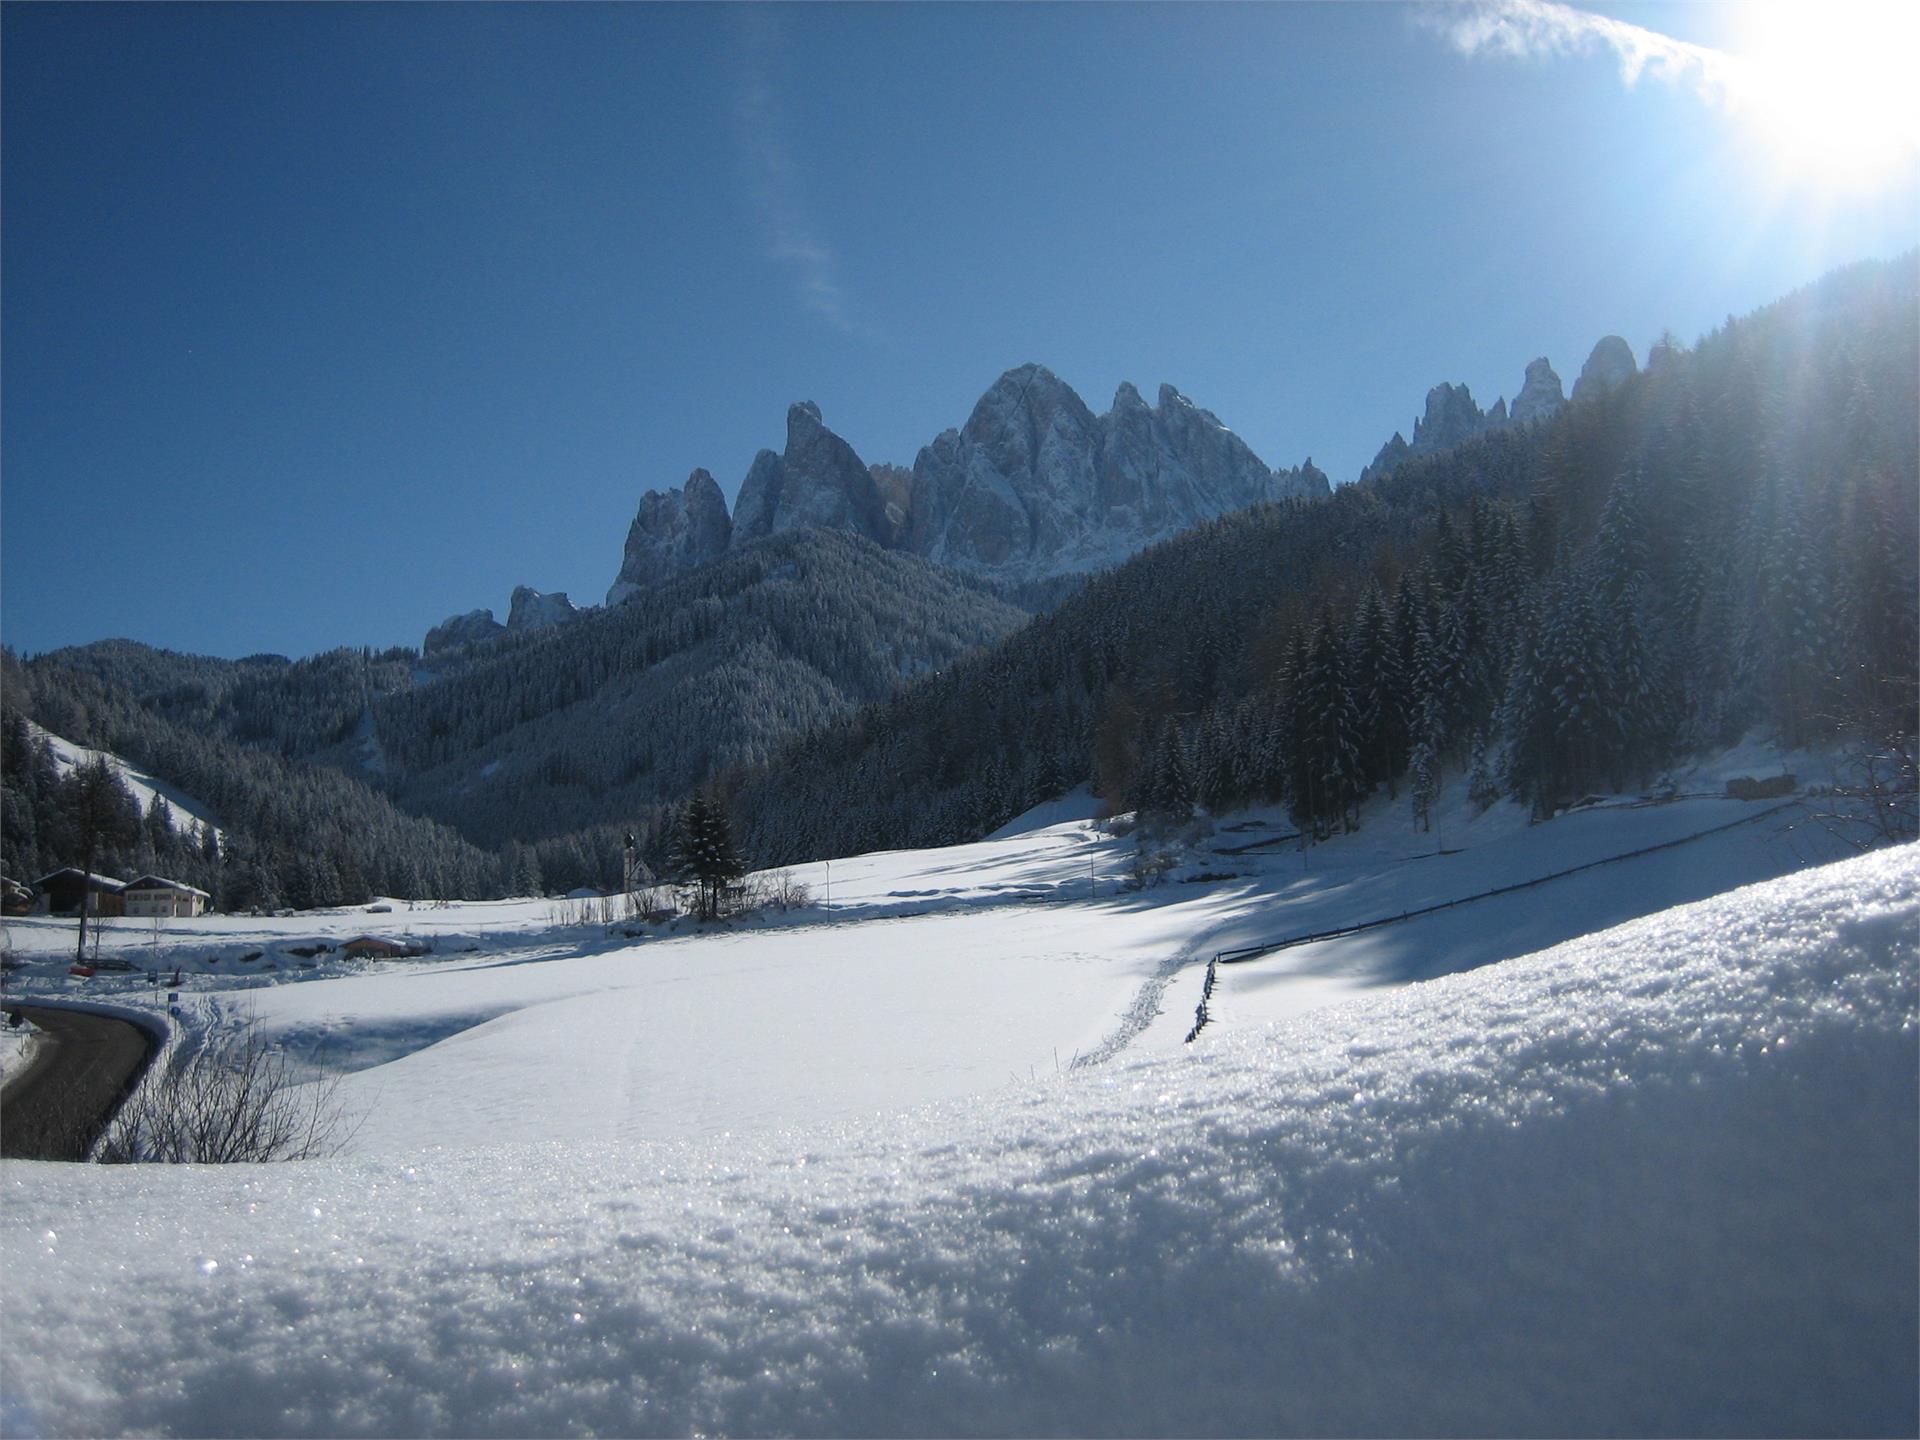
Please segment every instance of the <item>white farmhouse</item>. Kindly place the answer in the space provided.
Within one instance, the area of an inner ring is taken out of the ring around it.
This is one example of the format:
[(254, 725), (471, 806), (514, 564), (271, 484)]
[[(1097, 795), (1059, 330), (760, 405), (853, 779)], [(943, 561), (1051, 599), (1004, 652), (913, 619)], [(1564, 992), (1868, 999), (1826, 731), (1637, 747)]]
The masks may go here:
[(167, 917), (196, 916), (206, 912), (211, 897), (207, 892), (177, 881), (154, 875), (143, 875), (128, 883), (122, 892), (125, 915), (129, 917)]

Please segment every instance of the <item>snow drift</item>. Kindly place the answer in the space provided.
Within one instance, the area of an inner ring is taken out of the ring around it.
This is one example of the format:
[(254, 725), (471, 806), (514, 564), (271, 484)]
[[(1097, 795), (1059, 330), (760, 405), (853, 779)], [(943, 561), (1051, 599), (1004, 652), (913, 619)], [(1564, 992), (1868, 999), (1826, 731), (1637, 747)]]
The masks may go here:
[(6, 1433), (454, 1434), (851, 1433), (1912, 1433), (1916, 1425), (1916, 1195), (1920, 1190), (1915, 934), (1920, 927), (1920, 851), (1908, 847), (1735, 892), (1497, 966), (1384, 993), (1263, 1030), (1211, 1032), (1193, 1049), (860, 1123), (699, 1141), (499, 1147), (260, 1168), (130, 1170), (7, 1163), (0, 1243), (6, 1274)]

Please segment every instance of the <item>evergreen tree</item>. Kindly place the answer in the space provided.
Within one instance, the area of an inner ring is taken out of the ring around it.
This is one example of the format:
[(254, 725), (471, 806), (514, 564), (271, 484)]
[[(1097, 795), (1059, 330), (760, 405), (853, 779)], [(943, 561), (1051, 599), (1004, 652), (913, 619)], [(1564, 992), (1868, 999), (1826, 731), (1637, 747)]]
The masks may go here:
[(746, 870), (734, 846), (727, 814), (718, 797), (702, 791), (689, 798), (680, 818), (677, 857), (682, 878), (695, 886), (695, 914), (699, 920), (710, 921), (725, 913), (728, 891)]
[(1195, 787), (1177, 724), (1170, 720), (1164, 724), (1142, 784), (1139, 807), (1145, 816), (1161, 822), (1182, 823), (1192, 818)]
[(1408, 741), (1408, 687), (1400, 669), (1387, 612), (1378, 588), (1370, 585), (1362, 597), (1353, 622), (1348, 661), (1349, 683), (1357, 708), (1357, 738), (1364, 786), (1369, 789), (1384, 782), (1392, 794), (1395, 777), (1405, 767)]
[(1324, 838), (1336, 822), (1352, 829), (1355, 808), (1364, 791), (1358, 745), (1358, 713), (1347, 684), (1344, 643), (1331, 608), (1323, 609), (1307, 651), (1293, 704), (1294, 736), (1291, 751), (1292, 764), (1291, 807), (1297, 823), (1316, 838)]

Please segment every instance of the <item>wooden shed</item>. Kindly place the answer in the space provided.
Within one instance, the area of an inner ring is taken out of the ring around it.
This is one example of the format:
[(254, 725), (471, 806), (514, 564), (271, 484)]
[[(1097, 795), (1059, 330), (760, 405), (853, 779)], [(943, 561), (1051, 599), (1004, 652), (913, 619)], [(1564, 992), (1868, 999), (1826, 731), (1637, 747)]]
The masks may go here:
[(34, 882), (34, 888), (46, 899), (49, 913), (59, 915), (75, 915), (79, 913), (84, 897), (89, 915), (108, 917), (123, 915), (123, 894), (126, 883), (112, 877), (89, 873), (69, 867), (51, 873)]

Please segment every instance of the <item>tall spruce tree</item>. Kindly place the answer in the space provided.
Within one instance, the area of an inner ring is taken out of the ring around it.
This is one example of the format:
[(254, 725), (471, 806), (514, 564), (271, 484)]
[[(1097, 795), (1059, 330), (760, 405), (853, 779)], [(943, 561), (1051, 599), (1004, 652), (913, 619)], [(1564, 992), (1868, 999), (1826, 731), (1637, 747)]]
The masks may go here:
[(725, 913), (729, 890), (745, 871), (745, 866), (734, 845), (726, 812), (718, 797), (703, 791), (695, 793), (687, 802), (680, 819), (677, 856), (683, 878), (695, 887), (695, 915), (701, 921), (711, 921)]

